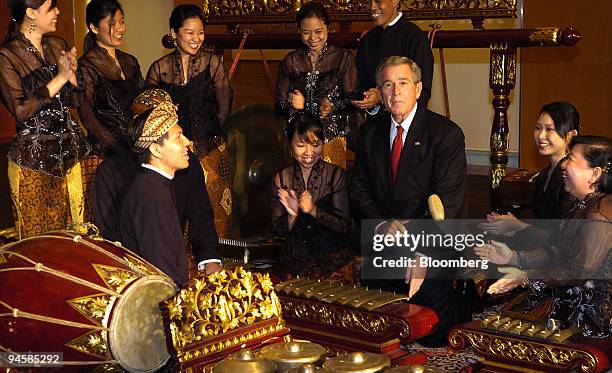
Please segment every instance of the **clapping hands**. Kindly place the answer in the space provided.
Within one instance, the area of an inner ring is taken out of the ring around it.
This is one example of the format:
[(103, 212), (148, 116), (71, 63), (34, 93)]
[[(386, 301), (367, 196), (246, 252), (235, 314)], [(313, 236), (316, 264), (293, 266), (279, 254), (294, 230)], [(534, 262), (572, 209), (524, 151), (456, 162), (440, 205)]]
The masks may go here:
[(490, 243), (482, 245), (478, 245), (474, 247), (474, 251), (480, 258), (499, 265), (505, 265), (509, 264), (515, 254), (515, 252), (506, 245), (506, 244), (492, 240)]
[(492, 212), (486, 215), (487, 220), (486, 222), (479, 224), (479, 228), (488, 232), (489, 233), (502, 235), (510, 237), (515, 235), (515, 233), (528, 227), (529, 225), (523, 222), (516, 218), (513, 214), (509, 212), (506, 214), (499, 214), (495, 212)]
[(306, 214), (316, 215), (316, 205), (313, 203), (311, 194), (307, 191), (302, 192), (298, 197), (297, 193), (293, 190), (278, 189), (279, 199), (281, 203), (285, 208), (288, 214), (292, 216), (296, 217), (300, 211)]
[(287, 212), (290, 216), (297, 217), (299, 210), (299, 202), (297, 194), (294, 190), (278, 189), (279, 201), (285, 208)]
[(77, 56), (77, 52), (75, 46), (69, 51), (62, 51), (58, 63), (58, 74), (67, 81), (68, 81), (74, 86), (78, 86), (76, 75), (77, 70), (78, 66)]
[(305, 106), (305, 98), (303, 94), (298, 90), (293, 90), (295, 91), (289, 93), (288, 100), (294, 110), (303, 110)]

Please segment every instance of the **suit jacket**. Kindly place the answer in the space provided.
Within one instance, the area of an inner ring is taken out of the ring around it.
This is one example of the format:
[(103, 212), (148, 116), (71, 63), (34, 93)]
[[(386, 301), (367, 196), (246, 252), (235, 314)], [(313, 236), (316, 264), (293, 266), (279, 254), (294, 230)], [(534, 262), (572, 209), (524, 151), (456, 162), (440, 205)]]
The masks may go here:
[(441, 199), (444, 206), (446, 218), (459, 218), (464, 197), (467, 166), (466, 162), (464, 136), (460, 127), (450, 120), (419, 105), (403, 146), (395, 184), (392, 182), (390, 163), (390, 137), (391, 117), (388, 112), (372, 117), (360, 130), (356, 159), (350, 190), (351, 207), (356, 217), (370, 219), (413, 219), (424, 218), (428, 216), (427, 198), (432, 194), (437, 194)]
[[(426, 109), (423, 105), (419, 105), (405, 140), (398, 168), (396, 183), (392, 183), (390, 163), (390, 140), (391, 118), (389, 113), (385, 112), (370, 118), (360, 129), (356, 158), (350, 189), (351, 207), (357, 218), (374, 219), (419, 219), (428, 217), (427, 197), (436, 193), (442, 200), (447, 218), (459, 218), (464, 196), (467, 166), (463, 131), (456, 124), (444, 117)], [(431, 346), (445, 345), (449, 328), (470, 318), (469, 308), (459, 304), (452, 288), (453, 269), (428, 268), (426, 278), (420, 289), (410, 301), (434, 309), (440, 320), (436, 332), (419, 342)], [(405, 293), (408, 287), (403, 280), (368, 280), (368, 286)], [(453, 249), (428, 247), (424, 254), (435, 259), (453, 259), (460, 253)]]

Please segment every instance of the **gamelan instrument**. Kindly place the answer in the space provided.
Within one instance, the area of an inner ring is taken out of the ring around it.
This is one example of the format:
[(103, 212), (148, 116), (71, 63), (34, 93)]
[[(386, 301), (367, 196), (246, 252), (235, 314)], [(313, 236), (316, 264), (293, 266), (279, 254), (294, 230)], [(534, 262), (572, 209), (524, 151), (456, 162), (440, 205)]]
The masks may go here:
[(407, 296), (327, 281), (313, 280), (305, 278), (296, 278), (275, 285), (282, 308), (283, 317), (293, 337), (318, 343), (333, 351), (340, 353), (359, 351), (383, 354), (390, 358), (394, 365), (423, 364), (427, 361), (423, 354), (410, 354), (400, 348), (400, 343), (411, 341), (430, 334), (439, 321), (434, 311), (428, 308), (407, 303)]
[(321, 366), (326, 358), (327, 350), (322, 346), (314, 343), (295, 341), (290, 342), (279, 343), (263, 347), (259, 352), (258, 356), (268, 359), (276, 363), (278, 370), (283, 372), (290, 369), (297, 368), (304, 364), (313, 364), (316, 366)]
[[(410, 365), (390, 368), (391, 362), (389, 358), (381, 354), (356, 352), (325, 359), (325, 350), (322, 346), (308, 342), (301, 341), (297, 342), (279, 343), (267, 346), (257, 352), (245, 349), (231, 355), (215, 365), (211, 373), (327, 373), (440, 373), (444, 371), (433, 368), (429, 368), (422, 365)], [(305, 361), (319, 356), (319, 361), (309, 363), (295, 364), (301, 355)], [(285, 352), (300, 346), (302, 352), (293, 352), (288, 354)], [(324, 355), (319, 355), (320, 351)]]
[(277, 373), (277, 365), (272, 361), (268, 359), (258, 357), (250, 350), (245, 349), (231, 355), (216, 365), (213, 369), (213, 373)]
[[(269, 344), (282, 342), (289, 333), (281, 316), (281, 308), (269, 275), (249, 272), (240, 267), (230, 270), (224, 270), (210, 275), (193, 278), (186, 283), (178, 294), (160, 304), (166, 332), (169, 337), (169, 344), (170, 353), (175, 362), (175, 369), (184, 372), (212, 372), (214, 365), (230, 355), (246, 348), (256, 351)], [(246, 355), (235, 357), (241, 361), (234, 364), (246, 364)]]
[(482, 320), (475, 320), (452, 329), (449, 335), (450, 346), (459, 350), (471, 346), (476, 353), (485, 359), (483, 372), (578, 372), (590, 373), (603, 372), (608, 370), (612, 354), (609, 339), (589, 338), (581, 336), (581, 330), (573, 327), (561, 329), (559, 321), (552, 319), (540, 322), (529, 318), (520, 318), (512, 313), (505, 313), (489, 316)]
[(286, 372), (287, 373), (332, 373), (324, 368), (320, 367), (319, 367), (314, 364), (310, 363), (306, 364), (302, 364), (300, 367), (291, 369)]
[(348, 355), (339, 356), (326, 361), (323, 365), (324, 368), (336, 373), (351, 373), (355, 372), (368, 373), (382, 373), (386, 368), (390, 367), (391, 363), (390, 359), (384, 355), (371, 353), (358, 352), (354, 352)]
[(118, 244), (95, 237), (82, 237), (74, 232), (64, 231), (48, 233), (6, 245), (0, 249), (0, 352), (62, 352), (64, 369), (88, 371), (107, 370), (119, 366), (127, 371), (150, 372), (161, 368), (169, 359), (158, 303), (176, 293), (177, 289), (170, 278), (152, 265)]

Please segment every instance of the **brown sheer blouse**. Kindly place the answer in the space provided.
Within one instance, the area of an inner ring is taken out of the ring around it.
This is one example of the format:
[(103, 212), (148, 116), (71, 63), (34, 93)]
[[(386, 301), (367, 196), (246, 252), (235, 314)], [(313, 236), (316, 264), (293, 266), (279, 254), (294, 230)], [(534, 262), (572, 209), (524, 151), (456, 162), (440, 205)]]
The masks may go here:
[[(311, 276), (315, 278), (327, 278), (344, 266), (354, 258), (354, 254), (348, 242), (347, 235), (350, 220), (348, 196), (346, 188), (345, 174), (343, 168), (321, 161), (313, 166), (306, 184), (300, 167), (296, 162), (275, 175), (275, 186), (272, 197), (272, 211), (273, 229), (275, 234), (286, 237), (280, 252), (280, 259), (282, 266), (282, 271), (293, 276), (298, 275)], [(277, 190), (279, 188), (293, 190), (299, 195), (306, 190), (310, 192), (314, 203), (317, 207), (316, 218), (309, 214), (299, 213), (291, 230), (288, 229), (288, 214), (279, 200)]]
[(351, 100), (357, 87), (357, 71), (353, 55), (348, 50), (330, 45), (326, 45), (320, 55), (316, 64), (316, 68), (313, 68), (308, 50), (305, 48), (293, 51), (284, 58), (279, 67), (275, 95), (276, 108), (278, 113), (290, 118), (300, 111), (293, 109), (288, 99), (290, 93), (297, 89), (305, 96), (305, 106), (303, 110), (319, 117), (320, 113), (320, 105), (324, 98), (328, 98), (332, 104), (332, 110), (328, 118), (322, 120), (323, 124), (325, 141), (329, 142), (338, 136), (347, 136), (349, 129), (346, 115), (352, 109)]
[[(575, 284), (588, 279), (612, 279), (612, 258), (610, 253), (612, 248), (612, 195), (599, 193), (593, 193), (582, 201), (574, 200), (568, 210), (566, 217), (562, 222), (559, 234), (552, 237), (550, 248), (543, 248), (517, 251), (517, 260), (520, 267), (527, 270), (527, 277), (531, 280), (540, 280), (558, 286)], [(547, 233), (537, 229), (531, 229), (532, 242), (543, 242)], [(529, 228), (522, 234), (529, 234)]]
[(197, 152), (206, 154), (218, 145), (219, 138), (224, 136), (223, 126), (230, 113), (232, 98), (232, 89), (221, 57), (210, 53), (202, 47), (197, 54), (189, 58), (187, 77), (185, 82), (181, 56), (177, 50), (163, 57), (152, 64), (147, 74), (147, 83), (156, 85), (170, 93), (174, 102), (178, 107), (179, 122), (183, 128), (184, 134), (195, 143)]
[[(608, 337), (610, 333), (610, 320), (612, 320), (612, 259), (611, 255), (612, 243), (612, 195), (597, 192), (590, 195), (582, 201), (574, 200), (561, 224), (559, 233), (552, 236), (552, 243), (548, 249), (532, 249), (517, 252), (519, 265), (527, 271), (527, 278), (531, 281), (530, 292), (523, 307), (528, 310), (542, 304), (542, 299), (547, 298), (552, 300), (551, 317), (561, 320), (565, 326), (573, 325), (583, 329), (582, 334), (588, 337)], [(533, 227), (533, 233), (537, 233), (538, 229)], [(533, 236), (534, 240), (540, 241), (537, 236)]]
[(60, 177), (88, 153), (90, 149), (79, 126), (72, 120), (68, 107), (78, 106), (82, 100), (82, 77), (77, 73), (78, 87), (74, 87), (68, 82), (57, 95), (50, 97), (46, 86), (58, 73), (58, 63), (62, 51), (68, 51), (69, 47), (63, 39), (45, 35), (42, 40), (43, 56), (23, 34), (19, 33), (17, 37), (0, 48), (0, 93), (4, 104), (16, 120), (16, 134), (11, 146), (8, 157), (19, 166), (50, 175)]
[(79, 115), (83, 124), (88, 131), (88, 140), (92, 144), (94, 153), (101, 157), (105, 157), (109, 154), (128, 147), (127, 126), (132, 117), (130, 107), (132, 101), (145, 84), (137, 59), (131, 55), (116, 49), (116, 55), (121, 67), (116, 66), (115, 61), (105, 49), (97, 45), (79, 59), (79, 68), (84, 78), (85, 96), (83, 102), (78, 109)]
[(307, 184), (305, 184), (301, 169), (297, 162), (278, 173), (274, 180), (279, 182), (273, 190), (272, 207), (272, 213), (273, 229), (276, 234), (283, 235), (288, 234), (288, 219), (286, 210), (278, 198), (278, 189), (294, 190), (298, 196), (306, 190), (310, 192), (314, 203), (317, 207), (317, 215), (316, 220), (320, 226), (339, 234), (347, 234), (350, 218), (348, 196), (346, 186), (345, 173), (340, 167), (321, 161), (314, 165), (308, 178)]

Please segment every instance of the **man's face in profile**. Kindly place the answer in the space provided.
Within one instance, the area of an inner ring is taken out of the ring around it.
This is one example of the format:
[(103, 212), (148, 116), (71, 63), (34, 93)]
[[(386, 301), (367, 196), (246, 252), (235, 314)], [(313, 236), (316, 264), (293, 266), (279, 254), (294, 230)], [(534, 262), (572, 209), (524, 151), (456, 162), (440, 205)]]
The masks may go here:
[(158, 148), (159, 154), (161, 155), (160, 160), (163, 165), (174, 171), (187, 168), (189, 165), (188, 147), (190, 142), (183, 134), (182, 129), (177, 123), (168, 130), (168, 138), (164, 140)]

